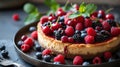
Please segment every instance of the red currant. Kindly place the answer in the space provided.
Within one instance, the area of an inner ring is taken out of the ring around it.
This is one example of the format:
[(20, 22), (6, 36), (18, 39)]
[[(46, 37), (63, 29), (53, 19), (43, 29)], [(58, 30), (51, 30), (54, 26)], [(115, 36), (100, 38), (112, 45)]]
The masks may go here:
[(45, 28), (44, 26), (42, 30), (46, 35), (50, 35), (52, 32), (52, 30), (48, 27), (50, 26), (45, 26)]
[(48, 21), (48, 16), (42, 16), (40, 20), (41, 25), (42, 24)]
[(68, 36), (72, 36), (74, 34), (74, 30), (72, 26), (67, 26), (67, 28), (65, 30), (65, 34)]
[(19, 14), (13, 14), (12, 18), (13, 18), (14, 21), (18, 21), (19, 19)]
[(68, 37), (67, 36), (63, 36), (62, 35), (61, 40), (63, 43), (68, 42)]
[(107, 14), (106, 17), (106, 19), (114, 20), (114, 18), (113, 14)]

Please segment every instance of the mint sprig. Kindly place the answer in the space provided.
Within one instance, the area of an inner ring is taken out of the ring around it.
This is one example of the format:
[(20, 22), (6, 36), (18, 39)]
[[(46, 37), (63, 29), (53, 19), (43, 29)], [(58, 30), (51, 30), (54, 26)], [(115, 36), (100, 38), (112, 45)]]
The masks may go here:
[(41, 16), (40, 11), (39, 13), (38, 8), (36, 8), (33, 4), (29, 3), (26, 3), (23, 8), (23, 10), (29, 15), (25, 18), (24, 23), (25, 25), (38, 21), (39, 21), (39, 20)]
[(72, 19), (82, 15), (82, 16), (86, 16), (84, 17), (88, 16), (89, 17), (91, 13), (93, 13), (97, 8), (97, 6), (93, 4), (85, 4), (83, 1), (80, 6), (78, 11), (70, 15), (69, 14), (69, 18), (71, 18)]

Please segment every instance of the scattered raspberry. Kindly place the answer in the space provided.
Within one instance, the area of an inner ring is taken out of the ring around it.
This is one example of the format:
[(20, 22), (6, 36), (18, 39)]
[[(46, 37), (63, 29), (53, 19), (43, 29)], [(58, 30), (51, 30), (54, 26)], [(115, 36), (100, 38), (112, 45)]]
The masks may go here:
[(42, 55), (50, 55), (51, 54), (51, 50), (49, 49), (45, 49), (44, 51), (43, 49)]
[(76, 30), (80, 30), (80, 32), (83, 28), (83, 24), (81, 23), (77, 23), (76, 27), (75, 28)]
[(68, 36), (72, 36), (74, 34), (74, 30), (72, 26), (67, 26), (67, 28), (65, 30), (65, 34)]
[(111, 32), (112, 36), (116, 36), (120, 35), (120, 28), (116, 27), (112, 27), (111, 30)]
[(63, 36), (62, 35), (61, 40), (63, 43), (68, 42), (68, 37), (67, 36)]
[(30, 48), (31, 47), (27, 44), (22, 44), (21, 46), (21, 50), (24, 52), (28, 52)]
[(68, 41), (71, 43), (74, 43), (74, 41), (73, 37), (68, 37)]
[(54, 62), (60, 62), (61, 64), (65, 64), (65, 60), (63, 55), (61, 54), (60, 54), (55, 57), (54, 58)]
[(84, 26), (87, 27), (91, 27), (92, 25), (92, 20), (90, 19), (85, 19)]
[(94, 41), (94, 36), (89, 35), (85, 36), (84, 40), (85, 38), (85, 43), (91, 44), (94, 43), (95, 39)]
[(28, 37), (26, 35), (22, 35), (21, 38), (22, 41), (26, 40)]
[(87, 30), (87, 34), (92, 36), (96, 36), (96, 32), (92, 27), (88, 27)]
[(107, 61), (108, 60), (112, 57), (112, 53), (110, 52), (106, 52), (104, 53), (104, 57)]
[(109, 23), (105, 21), (102, 23), (102, 25), (104, 30), (105, 30), (109, 31), (111, 27)]
[(42, 30), (46, 35), (50, 35), (52, 32), (52, 30), (48, 27), (50, 26), (45, 26), (45, 28), (44, 26)]
[(26, 44), (30, 46), (31, 48), (34, 44), (34, 42), (31, 37), (28, 37), (25, 41), (24, 39), (24, 44)]
[(42, 16), (40, 20), (41, 25), (42, 24), (48, 21), (48, 16)]
[(101, 64), (102, 61), (100, 57), (95, 57), (93, 60), (93, 64)]
[(33, 31), (31, 34), (31, 37), (36, 40), (37, 40), (38, 36), (37, 31)]
[(75, 56), (74, 61), (73, 59), (73, 64), (76, 65), (82, 65), (83, 61), (83, 58), (80, 56)]
[(19, 19), (19, 14), (13, 14), (12, 18), (13, 18), (14, 21), (18, 21)]

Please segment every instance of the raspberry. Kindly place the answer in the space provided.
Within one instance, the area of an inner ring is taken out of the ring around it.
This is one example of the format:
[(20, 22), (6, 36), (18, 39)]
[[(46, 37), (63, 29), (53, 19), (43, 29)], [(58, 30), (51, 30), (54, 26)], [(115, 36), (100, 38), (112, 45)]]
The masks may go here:
[(51, 50), (49, 49), (45, 49), (44, 51), (43, 49), (42, 55), (50, 55), (51, 54)]
[(19, 14), (13, 14), (12, 18), (13, 18), (14, 21), (18, 21), (19, 19)]
[(48, 16), (42, 16), (40, 20), (41, 24), (42, 24), (48, 21)]
[(71, 37), (69, 37), (68, 40), (71, 44), (72, 43), (74, 42), (74, 39)]
[(105, 21), (103, 22), (102, 23), (103, 29), (109, 31), (111, 27), (109, 23)]
[(106, 19), (114, 20), (114, 18), (113, 14), (107, 14), (106, 17)]
[(60, 54), (55, 57), (54, 58), (54, 62), (60, 62), (61, 64), (65, 64), (65, 60), (63, 55), (61, 54)]
[(84, 26), (87, 27), (91, 27), (92, 26), (92, 22), (91, 19), (85, 19)]
[(37, 31), (33, 31), (31, 34), (31, 37), (36, 40), (37, 40), (38, 36)]
[(93, 60), (93, 64), (101, 64), (101, 62), (102, 62), (100, 57), (95, 57)]
[(103, 10), (99, 10), (98, 13), (98, 18), (100, 18), (105, 19), (105, 12)]
[(104, 54), (104, 58), (107, 60), (109, 60), (112, 56), (111, 52), (105, 52)]
[(56, 13), (57, 16), (62, 16), (66, 14), (65, 10), (64, 12), (62, 8), (59, 8)]
[(81, 65), (83, 62), (83, 58), (80, 56), (75, 56), (74, 61), (73, 59), (73, 64), (76, 65)]
[(85, 36), (84, 40), (85, 38), (85, 43), (90, 43), (88, 44), (94, 43), (95, 39), (94, 40), (94, 36), (88, 35), (86, 36)]
[(24, 52), (28, 52), (30, 50), (30, 46), (27, 44), (22, 44), (21, 46), (21, 50)]
[(68, 36), (72, 36), (74, 34), (74, 30), (72, 26), (67, 26), (67, 28), (65, 30), (65, 34)]
[(22, 41), (26, 40), (28, 37), (26, 35), (22, 35), (21, 38)]
[(53, 23), (51, 27), (52, 30), (56, 30), (61, 27), (61, 23), (60, 25), (57, 21), (56, 23)]
[(82, 23), (77, 23), (76, 27), (75, 28), (76, 30), (80, 30), (80, 32), (83, 28), (83, 27)]
[(120, 35), (120, 28), (116, 27), (112, 27), (111, 30), (111, 32), (112, 36), (116, 36)]
[(88, 27), (87, 30), (87, 34), (92, 36), (96, 36), (96, 32), (92, 27)]
[(49, 16), (48, 19), (50, 21), (52, 21), (56, 18), (53, 16)]
[(74, 21), (73, 21), (69, 19), (66, 23), (68, 24), (66, 25), (73, 26), (74, 26)]
[(63, 36), (62, 35), (61, 40), (63, 43), (68, 42), (68, 37), (67, 36)]
[(24, 44), (26, 44), (30, 46), (31, 47), (32, 47), (34, 43), (31, 37), (28, 37), (25, 41), (24, 39)]
[(44, 26), (42, 30), (46, 35), (50, 35), (52, 32), (52, 30), (48, 27), (50, 26), (45, 26), (45, 28)]
[(84, 23), (84, 17), (82, 16), (78, 16), (80, 17), (75, 18), (76, 22), (79, 23)]
[(98, 13), (99, 12), (94, 12), (89, 16), (93, 17), (97, 17)]

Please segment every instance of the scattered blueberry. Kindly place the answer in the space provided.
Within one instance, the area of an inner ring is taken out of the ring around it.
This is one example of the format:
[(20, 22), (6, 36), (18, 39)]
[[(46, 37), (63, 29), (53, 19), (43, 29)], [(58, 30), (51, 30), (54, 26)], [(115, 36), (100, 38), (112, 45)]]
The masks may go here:
[(57, 65), (62, 63), (58, 62), (55, 62), (52, 64), (57, 64)]
[(2, 50), (0, 51), (5, 50), (6, 46), (5, 48), (5, 45), (0, 45), (0, 50)]
[(29, 28), (29, 31), (32, 32), (36, 30), (36, 27), (33, 26)]
[(51, 60), (51, 56), (49, 55), (45, 55), (44, 57), (43, 55), (43, 60), (47, 62), (50, 62)]
[(1, 54), (4, 58), (7, 58), (8, 56), (8, 51), (7, 50), (3, 50), (2, 49)]
[(108, 62), (112, 62), (116, 60), (114, 58), (110, 58), (108, 61)]
[(86, 66), (90, 64), (91, 63), (87, 62), (83, 62), (83, 64), (81, 65)]
[(35, 50), (40, 52), (41, 50), (41, 46), (39, 45), (35, 45)]
[(36, 52), (36, 58), (38, 59), (42, 59), (42, 53), (40, 52)]
[(20, 49), (21, 47), (21, 46), (23, 43), (24, 42), (20, 40), (21, 41), (18, 41), (17, 45)]

